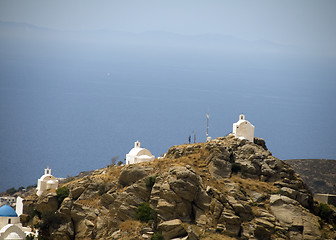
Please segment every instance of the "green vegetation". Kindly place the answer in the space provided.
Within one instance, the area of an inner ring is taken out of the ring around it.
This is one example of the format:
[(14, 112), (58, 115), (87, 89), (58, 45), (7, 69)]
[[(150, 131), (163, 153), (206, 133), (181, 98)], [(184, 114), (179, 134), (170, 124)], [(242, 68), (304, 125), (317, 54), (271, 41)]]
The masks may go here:
[(230, 163), (234, 163), (235, 162), (235, 158), (233, 153), (231, 153), (230, 156), (230, 160), (229, 161)]
[(26, 240), (34, 240), (35, 239), (34, 235), (30, 234), (26, 236)]
[(240, 164), (236, 163), (233, 163), (231, 167), (232, 174), (233, 173), (239, 173), (237, 172), (241, 171), (241, 167)]
[(164, 240), (164, 239), (163, 235), (159, 232), (156, 233), (152, 236), (151, 240)]
[(6, 190), (6, 193), (10, 195), (12, 195), (16, 193), (18, 191), (13, 187), (11, 188)]
[(69, 190), (68, 188), (64, 186), (64, 187), (59, 188), (56, 190), (57, 198), (59, 205), (62, 203), (65, 198), (69, 196)]
[(60, 224), (61, 219), (60, 218), (57, 213), (53, 212), (46, 212), (41, 215), (41, 222), (35, 224), (35, 228), (38, 228), (39, 230), (39, 238), (37, 239), (50, 239), (49, 230), (50, 227), (54, 227)]
[(157, 175), (152, 176), (148, 177), (146, 183), (146, 187), (149, 189), (151, 189), (155, 183), (155, 182)]
[(136, 211), (137, 217), (137, 219), (141, 221), (142, 222), (148, 222), (149, 220), (153, 220), (155, 221), (157, 217), (157, 214), (154, 209), (151, 208), (148, 202), (145, 202), (138, 206), (138, 207)]
[(320, 210), (320, 214), (319, 215), (323, 220), (328, 221), (329, 217), (333, 214), (333, 210), (327, 205), (329, 204), (320, 203), (319, 206)]
[(27, 191), (37, 187), (36, 183), (35, 185), (30, 185), (26, 187), (26, 189)]

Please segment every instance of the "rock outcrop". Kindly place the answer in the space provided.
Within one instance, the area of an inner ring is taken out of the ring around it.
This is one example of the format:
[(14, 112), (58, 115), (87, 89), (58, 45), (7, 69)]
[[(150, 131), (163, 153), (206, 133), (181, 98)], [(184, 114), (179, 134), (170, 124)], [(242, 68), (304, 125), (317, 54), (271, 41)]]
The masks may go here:
[[(25, 224), (38, 224), (41, 233), (51, 239), (149, 239), (156, 235), (161, 235), (165, 239), (200, 239), (204, 237), (219, 239), (223, 236), (240, 239), (322, 239), (327, 236), (332, 239), (336, 237), (336, 233), (328, 219), (322, 219), (313, 213), (319, 214), (318, 206), (313, 200), (311, 193), (303, 181), (288, 164), (272, 156), (262, 139), (256, 139), (255, 143), (237, 139), (230, 135), (206, 143), (179, 145), (171, 147), (163, 159), (127, 166), (114, 166), (95, 171), (90, 175), (64, 184), (71, 192), (60, 204), (55, 194), (50, 193), (37, 198), (33, 196), (26, 201)], [(144, 222), (138, 221), (140, 208), (146, 202), (154, 215)], [(46, 219), (44, 213), (52, 213), (53, 218)]]

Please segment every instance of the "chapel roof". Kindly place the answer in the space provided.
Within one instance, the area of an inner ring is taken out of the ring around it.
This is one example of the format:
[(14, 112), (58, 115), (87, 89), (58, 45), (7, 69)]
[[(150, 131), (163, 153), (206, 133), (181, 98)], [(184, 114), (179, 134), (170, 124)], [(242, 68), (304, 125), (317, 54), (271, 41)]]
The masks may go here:
[(128, 154), (133, 156), (148, 155), (152, 155), (150, 151), (144, 148), (134, 147), (136, 148), (132, 148)]
[(10, 240), (8, 239), (13, 240), (21, 240), (22, 239), (16, 232), (12, 232), (4, 239), (8, 240), (6, 239)]
[(142, 150), (143, 150), (143, 148), (135, 147), (133, 148), (132, 148), (128, 154), (131, 155), (135, 156), (139, 154), (138, 153)]
[(0, 217), (18, 217), (18, 216), (14, 209), (8, 205), (5, 205), (1, 207), (0, 210)]

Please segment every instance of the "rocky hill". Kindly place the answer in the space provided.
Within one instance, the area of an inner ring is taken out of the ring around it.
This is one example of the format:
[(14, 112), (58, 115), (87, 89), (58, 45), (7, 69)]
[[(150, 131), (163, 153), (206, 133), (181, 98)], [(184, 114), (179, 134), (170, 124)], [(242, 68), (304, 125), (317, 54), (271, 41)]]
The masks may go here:
[(292, 159), (290, 160), (286, 160), (297, 173), (299, 173), (303, 180), (307, 183), (308, 187), (312, 190), (313, 193), (323, 193), (336, 194), (336, 160), (318, 159)]
[(113, 166), (95, 171), (90, 175), (64, 183), (57, 193), (50, 192), (41, 196), (32, 195), (26, 199), (22, 223), (39, 228), (41, 238), (46, 239), (68, 240), (73, 239), (188, 239), (192, 240), (203, 239), (336, 239), (336, 214), (330, 207), (314, 203), (311, 193), (305, 184), (287, 163), (276, 158), (267, 150), (263, 140), (259, 139), (254, 143), (237, 139), (230, 135), (206, 143), (188, 144), (171, 147), (164, 158), (145, 163), (123, 166)]

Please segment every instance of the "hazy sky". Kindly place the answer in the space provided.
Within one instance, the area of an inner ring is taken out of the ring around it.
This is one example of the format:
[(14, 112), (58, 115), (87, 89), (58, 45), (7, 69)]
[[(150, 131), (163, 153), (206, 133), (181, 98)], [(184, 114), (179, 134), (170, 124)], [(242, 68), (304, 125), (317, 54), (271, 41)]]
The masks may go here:
[(279, 1), (263, 0), (236, 0), (232, 1), (220, 0), (165, 0), (101, 0), (97, 1), (87, 0), (59, 0), (55, 1), (43, 0), (0, 0), (0, 21), (7, 21), (22, 22), (50, 28), (65, 30), (86, 30), (103, 29), (139, 32), (158, 30), (186, 34), (202, 34), (207, 33), (231, 35), (249, 40), (268, 40), (283, 44), (297, 45), (313, 51), (336, 54), (336, 0), (283, 0)]

